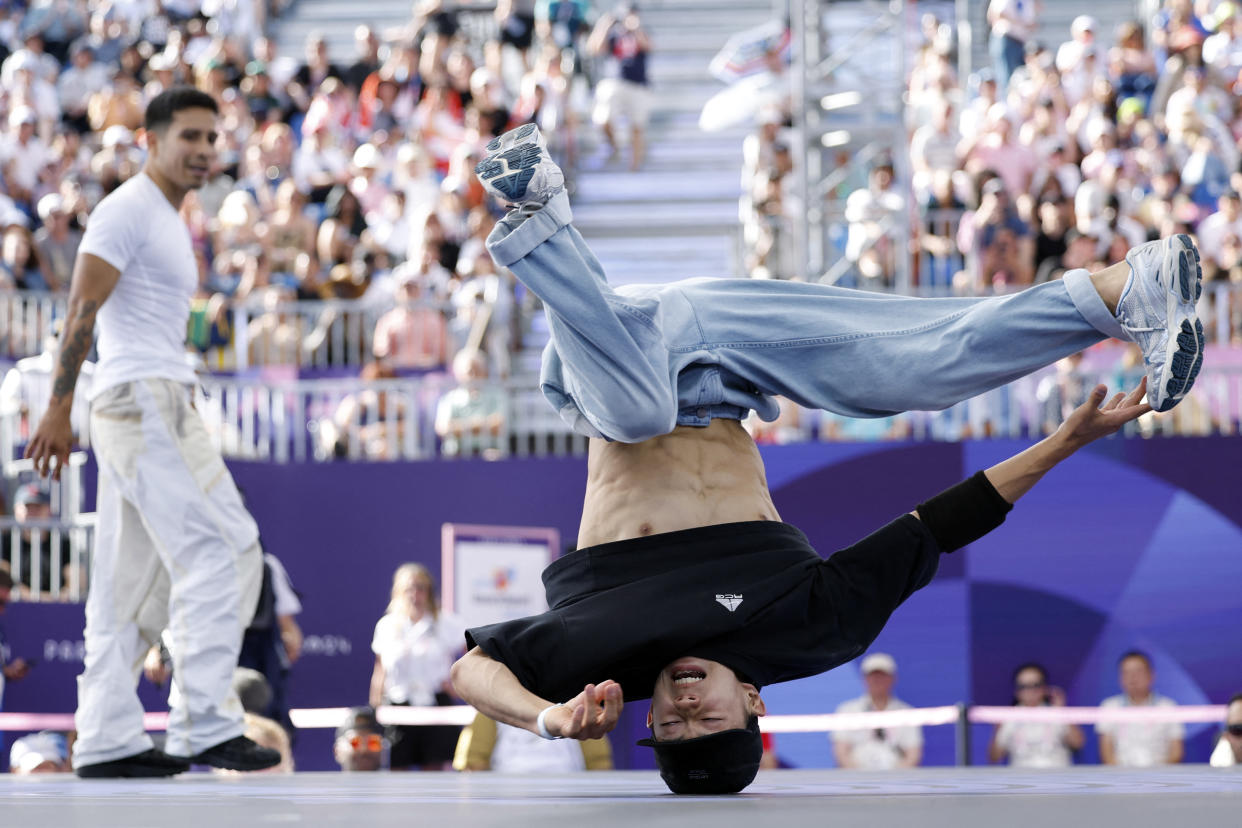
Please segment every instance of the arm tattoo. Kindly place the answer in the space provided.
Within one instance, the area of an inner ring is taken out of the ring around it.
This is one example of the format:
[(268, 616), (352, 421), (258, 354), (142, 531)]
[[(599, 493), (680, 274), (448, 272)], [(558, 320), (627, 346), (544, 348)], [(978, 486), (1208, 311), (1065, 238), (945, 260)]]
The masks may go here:
[(95, 317), (100, 304), (92, 300), (84, 301), (73, 317), (71, 326), (66, 332), (62, 346), (52, 392), (53, 399), (62, 399), (72, 395), (75, 388), (81, 365), (93, 345)]

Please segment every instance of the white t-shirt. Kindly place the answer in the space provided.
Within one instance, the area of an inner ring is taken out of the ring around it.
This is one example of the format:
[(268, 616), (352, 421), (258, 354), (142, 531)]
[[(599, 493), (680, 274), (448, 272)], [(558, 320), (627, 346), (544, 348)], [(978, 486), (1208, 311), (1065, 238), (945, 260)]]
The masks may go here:
[[(836, 731), (831, 738), (851, 745), (851, 758), (855, 767), (870, 770), (886, 770), (896, 768), (905, 754), (912, 750), (921, 748), (923, 744), (921, 727), (889, 727)], [(837, 708), (836, 713), (852, 713), (875, 711), (875, 707), (869, 696), (865, 695), (842, 703)], [(896, 698), (889, 698), (885, 711), (910, 709), (910, 705)]]
[(372, 647), (385, 671), (384, 702), (422, 706), (435, 705), (435, 695), (449, 678), (450, 669), (457, 655), (464, 647), (464, 625), (454, 617), (441, 613), (434, 622), (428, 615), (413, 623), (405, 614), (387, 613), (376, 624)]
[(191, 300), (198, 283), (198, 270), (189, 232), (181, 216), (150, 177), (140, 172), (103, 199), (91, 214), (78, 254), (89, 253), (107, 262), (122, 273), (115, 288), (98, 312), (98, 363), (91, 391), (92, 400), (109, 387), (138, 379), (161, 378), (192, 385), (196, 378), (186, 357), (185, 340)]
[(264, 553), (264, 559), (271, 571), (271, 584), (274, 595), (274, 611), (277, 616), (292, 616), (300, 614), (303, 608), (296, 592), (292, 586), (291, 581), (283, 564), (272, 553)]
[(1003, 722), (998, 729), (996, 741), (1008, 753), (1010, 766), (1025, 768), (1051, 768), (1068, 767), (1073, 763), (1071, 753), (1064, 740), (1069, 727), (1063, 724), (1040, 722)]
[[(1184, 739), (1184, 726), (1179, 723), (1109, 723), (1103, 722), (1096, 725), (1096, 732), (1113, 738), (1117, 765), (1129, 767), (1148, 767), (1165, 764), (1170, 744)], [(1142, 707), (1173, 707), (1177, 704), (1170, 699), (1153, 693), (1144, 705), (1136, 705), (1123, 694), (1107, 698), (1099, 705), (1103, 708)]]
[(586, 770), (580, 741), (565, 739), (549, 741), (529, 731), (497, 722), (497, 736), (491, 759), (491, 771), (500, 773), (525, 774), (541, 773), (547, 774), (576, 772)]

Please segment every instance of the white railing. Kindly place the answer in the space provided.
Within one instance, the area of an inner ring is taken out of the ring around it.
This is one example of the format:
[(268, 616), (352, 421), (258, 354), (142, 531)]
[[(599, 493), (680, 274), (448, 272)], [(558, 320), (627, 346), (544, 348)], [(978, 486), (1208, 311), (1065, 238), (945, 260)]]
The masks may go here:
[(366, 382), (354, 378), (301, 380), (270, 384), (259, 381), (215, 378), (205, 381), (195, 404), (224, 456), (284, 463), (341, 459), (368, 460), (423, 460), (445, 455), (494, 457), (559, 456), (585, 453), (587, 438), (574, 434), (549, 407), (538, 388), (522, 383), (479, 384), (473, 387), (483, 396), (500, 398), (498, 421), (446, 440), (436, 433), (436, 412), (441, 399), (457, 385), (446, 375), (430, 375), (422, 377)]
[(17, 598), (30, 601), (79, 601), (85, 599), (94, 540), (95, 514), (81, 514), (71, 519), (45, 519), (20, 521), (10, 517), (0, 517), (0, 539), (4, 540), (0, 559), (7, 563), (17, 587)]

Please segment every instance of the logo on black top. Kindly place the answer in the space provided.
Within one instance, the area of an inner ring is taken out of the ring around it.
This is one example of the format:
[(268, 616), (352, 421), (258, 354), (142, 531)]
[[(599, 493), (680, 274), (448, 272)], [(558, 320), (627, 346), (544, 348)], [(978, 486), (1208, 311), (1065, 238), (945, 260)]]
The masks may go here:
[(738, 606), (742, 603), (744, 597), (740, 594), (717, 594), (715, 600), (731, 612), (735, 611)]

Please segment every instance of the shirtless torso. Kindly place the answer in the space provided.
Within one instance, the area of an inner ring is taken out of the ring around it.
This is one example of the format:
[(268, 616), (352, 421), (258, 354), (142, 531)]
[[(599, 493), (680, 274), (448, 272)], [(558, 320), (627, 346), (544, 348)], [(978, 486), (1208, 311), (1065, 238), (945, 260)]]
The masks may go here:
[(706, 427), (678, 427), (669, 434), (637, 444), (592, 440), (589, 453), (588, 479), (578, 540), (579, 548), (662, 533), (739, 521), (780, 520), (769, 493), (762, 459), (752, 438), (737, 420), (716, 419)]

